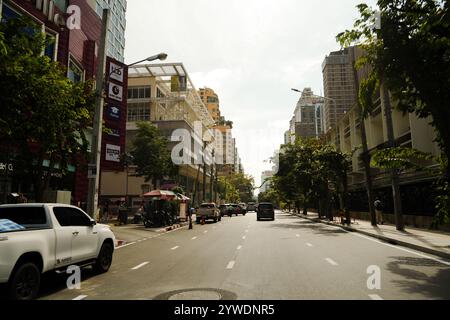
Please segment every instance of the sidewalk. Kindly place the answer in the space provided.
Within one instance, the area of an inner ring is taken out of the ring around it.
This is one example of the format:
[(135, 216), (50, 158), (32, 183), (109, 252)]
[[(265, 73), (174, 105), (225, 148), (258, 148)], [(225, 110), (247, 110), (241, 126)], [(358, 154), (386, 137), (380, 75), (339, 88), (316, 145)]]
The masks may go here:
[(351, 226), (345, 226), (337, 222), (331, 222), (326, 219), (319, 219), (317, 213), (309, 213), (307, 217), (301, 214), (297, 216), (314, 221), (341, 227), (347, 231), (356, 232), (393, 244), (402, 246), (419, 251), (448, 259), (450, 259), (450, 234), (442, 232), (407, 227), (404, 232), (397, 231), (395, 225), (380, 225), (376, 227), (372, 226), (370, 221), (358, 220), (352, 222)]

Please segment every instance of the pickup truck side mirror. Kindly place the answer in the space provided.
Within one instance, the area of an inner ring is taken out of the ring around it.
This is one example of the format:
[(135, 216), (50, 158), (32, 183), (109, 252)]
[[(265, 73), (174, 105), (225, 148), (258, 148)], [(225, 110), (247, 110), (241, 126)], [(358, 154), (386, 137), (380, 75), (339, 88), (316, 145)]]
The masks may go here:
[(96, 225), (97, 224), (95, 220), (90, 220), (90, 222), (89, 226), (92, 227)]

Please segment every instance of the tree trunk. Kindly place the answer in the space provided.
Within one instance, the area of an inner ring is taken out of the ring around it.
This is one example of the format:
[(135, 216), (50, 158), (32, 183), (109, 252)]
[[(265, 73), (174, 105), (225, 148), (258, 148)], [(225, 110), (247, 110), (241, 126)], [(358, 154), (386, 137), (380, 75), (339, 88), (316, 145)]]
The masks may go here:
[[(404, 230), (404, 224), (402, 212), (402, 208), (400, 188), (400, 180), (399, 175), (396, 169), (390, 169), (391, 176), (392, 188), (394, 204), (394, 209), (396, 225), (397, 230), (402, 231)], [(388, 138), (389, 147), (392, 148), (396, 147), (393, 124), (392, 115), (392, 109), (390, 97), (389, 92), (382, 80), (381, 82), (381, 86), (382, 102), (384, 106), (385, 113)]]
[[(368, 200), (368, 204), (372, 227), (377, 225), (375, 208), (374, 207), (374, 203), (373, 184), (370, 165), (371, 159), (369, 152), (367, 139), (367, 135), (364, 118), (362, 112), (362, 108), (359, 99), (357, 99), (357, 111), (359, 116), (361, 131), (361, 135), (362, 147), (363, 151), (361, 157), (363, 162), (365, 177), (365, 181), (366, 189)], [(353, 73), (354, 79), (357, 84), (359, 90), (360, 82), (357, 71), (355, 66), (353, 66)], [(356, 63), (355, 51), (351, 50), (352, 57), (352, 61)]]
[(345, 214), (345, 223), (350, 226), (351, 224), (351, 220), (349, 207), (348, 198), (349, 198), (348, 193), (348, 184), (347, 169), (344, 170), (343, 183), (343, 199)]

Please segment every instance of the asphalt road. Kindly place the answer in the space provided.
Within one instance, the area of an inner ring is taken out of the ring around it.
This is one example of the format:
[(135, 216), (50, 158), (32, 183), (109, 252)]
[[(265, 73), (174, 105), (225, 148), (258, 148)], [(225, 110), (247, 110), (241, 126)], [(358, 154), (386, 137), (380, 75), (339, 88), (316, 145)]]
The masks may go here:
[[(278, 212), (275, 221), (256, 221), (256, 214), (252, 213), (237, 217), (225, 217), (218, 224), (194, 225), (193, 231), (185, 228), (162, 234), (148, 231), (142, 228), (126, 227), (116, 232), (117, 237), (132, 236), (137, 241), (116, 250), (111, 270), (106, 274), (95, 276), (87, 269), (83, 271), (83, 281), (79, 290), (70, 290), (64, 287), (66, 276), (52, 276), (44, 280), (40, 299), (72, 300), (77, 299), (93, 300), (190, 299), (219, 299), (258, 300), (349, 299), (353, 300), (402, 299), (450, 299), (450, 262), (400, 247), (388, 244), (334, 227), (313, 222)], [(379, 269), (381, 289), (369, 289), (368, 284), (369, 275), (368, 271)]]

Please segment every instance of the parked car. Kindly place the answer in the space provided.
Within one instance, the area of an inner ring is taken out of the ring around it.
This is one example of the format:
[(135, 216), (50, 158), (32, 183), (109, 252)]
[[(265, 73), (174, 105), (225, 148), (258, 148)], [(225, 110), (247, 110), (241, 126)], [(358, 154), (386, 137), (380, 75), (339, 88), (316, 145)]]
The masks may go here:
[(269, 219), (273, 221), (275, 220), (275, 212), (274, 207), (272, 203), (259, 203), (257, 209), (257, 221), (259, 221), (262, 219)]
[(221, 216), (220, 212), (215, 203), (205, 203), (200, 206), (196, 213), (196, 222), (199, 223), (202, 219), (207, 220), (213, 220), (214, 222), (221, 221)]
[(241, 214), (246, 215), (240, 205), (236, 204), (232, 204), (230, 205), (233, 209), (233, 214), (237, 216)]
[(249, 202), (247, 205), (247, 212), (256, 212), (256, 204), (253, 202)]
[(76, 207), (57, 204), (16, 204), (18, 205), (0, 205), (0, 284), (6, 284), (8, 297), (14, 300), (30, 300), (36, 298), (40, 287), (41, 275), (45, 272), (63, 270), (72, 264), (81, 266), (92, 265), (98, 273), (106, 273), (111, 266), (115, 244), (115, 237), (109, 226), (98, 224), (83, 211)]
[(219, 206), (220, 215), (223, 217), (224, 216), (229, 215), (229, 205), (227, 204), (223, 204)]
[(244, 203), (240, 203), (239, 206), (241, 207), (243, 215), (244, 213), (245, 215), (248, 211), (247, 210), (247, 205)]

